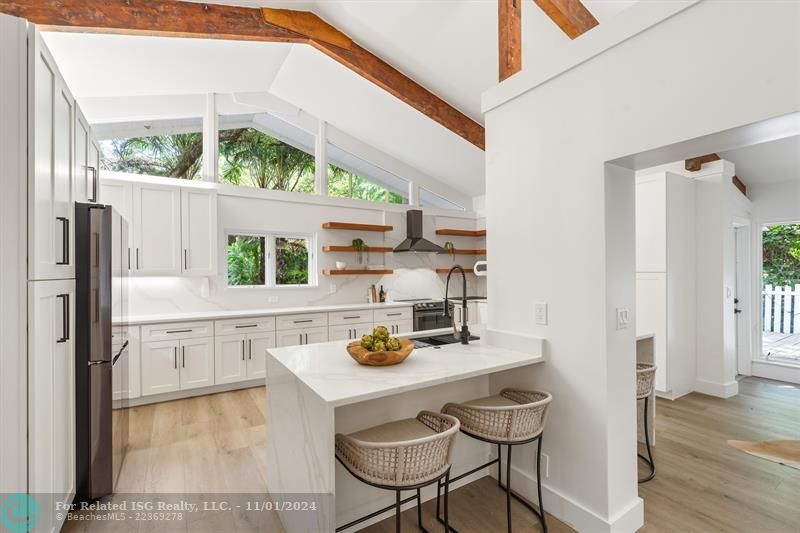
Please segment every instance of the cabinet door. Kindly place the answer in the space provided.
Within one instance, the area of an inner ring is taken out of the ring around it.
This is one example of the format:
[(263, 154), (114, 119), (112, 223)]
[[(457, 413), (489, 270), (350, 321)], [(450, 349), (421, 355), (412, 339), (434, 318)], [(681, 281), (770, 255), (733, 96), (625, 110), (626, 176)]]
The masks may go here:
[(133, 188), (133, 210), (132, 223), (134, 230), (133, 273), (149, 275), (179, 275), (181, 270), (180, 217), (180, 189), (175, 187), (145, 184), (136, 184)]
[(143, 396), (172, 392), (180, 389), (180, 372), (178, 365), (180, 343), (176, 341), (145, 342), (141, 346), (142, 392)]
[[(133, 226), (132, 222), (133, 204), (133, 186), (129, 183), (103, 180), (99, 185), (99, 202), (110, 205), (118, 212), (119, 217), (112, 217), (112, 272), (118, 275), (124, 268), (127, 272), (134, 268), (133, 259)], [(121, 234), (125, 228), (127, 235)]]
[(29, 75), (29, 119), (31, 126), (29, 173), (29, 280), (74, 279), (73, 247), (74, 237), (73, 175), (74, 137), (73, 119), (74, 113), (74, 101), (43, 42), (40, 33), (33, 30)]
[(74, 131), (75, 139), (74, 168), (73, 172), (74, 184), (74, 200), (77, 202), (86, 202), (91, 198), (96, 199), (96, 193), (93, 189), (94, 185), (94, 175), (90, 175), (89, 166), (90, 168), (88, 147), (91, 142), (91, 130), (82, 113), (79, 107), (76, 104), (75, 112)]
[(248, 335), (248, 340), (247, 378), (250, 379), (266, 378), (266, 350), (275, 347), (275, 332), (269, 333), (253, 334)]
[(359, 326), (362, 326), (361, 329), (369, 329), (371, 333), (372, 323), (365, 326), (358, 324), (344, 324), (346, 325), (333, 326), (329, 327), (329, 341), (352, 340), (360, 338), (358, 334)]
[(204, 276), (214, 275), (216, 271), (216, 260), (217, 226), (216, 222), (217, 204), (216, 194), (212, 191), (188, 189), (181, 189), (181, 233), (182, 245), (181, 256), (183, 273), (187, 275)]
[(328, 328), (324, 327), (318, 327), (316, 328), (308, 328), (303, 330), (303, 344), (312, 344), (326, 342), (328, 341)]
[(402, 320), (400, 321), (388, 322), (384, 325), (388, 328), (391, 335), (396, 335), (400, 334), (413, 332), (413, 320)]
[(28, 392), (29, 434), (29, 491), (48, 501), (38, 500), (42, 510), (37, 531), (59, 531), (64, 520), (58, 520), (55, 512), (57, 503), (69, 504), (75, 493), (75, 389), (74, 324), (70, 317), (74, 317), (75, 288), (74, 281), (58, 281), (29, 282), (29, 327), (28, 331), (29, 353), (29, 385)]
[(280, 331), (277, 331), (276, 342), (278, 347), (283, 347), (294, 346), (304, 344), (304, 330), (296, 329)]
[(200, 338), (198, 339), (192, 339), (182, 340), (180, 344), (180, 363), (181, 367), (180, 374), (180, 389), (185, 390), (210, 386), (214, 385), (215, 378), (214, 373), (214, 343), (212, 338)]
[(247, 372), (247, 362), (245, 359), (247, 340), (247, 335), (217, 336), (215, 342), (215, 384), (221, 384), (237, 382), (245, 379)]

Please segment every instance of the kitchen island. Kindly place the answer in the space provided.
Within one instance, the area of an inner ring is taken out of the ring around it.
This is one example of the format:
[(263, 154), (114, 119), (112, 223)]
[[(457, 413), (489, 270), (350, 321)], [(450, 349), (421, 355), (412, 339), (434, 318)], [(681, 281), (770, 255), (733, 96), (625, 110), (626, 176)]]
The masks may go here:
[[(315, 511), (296, 511), (288, 506), (277, 509), (287, 531), (334, 531), (336, 527), (394, 502), (394, 493), (370, 487), (356, 480), (335, 460), (334, 437), (336, 433), (349, 433), (390, 421), (414, 416), (422, 409), (438, 411), (446, 402), (467, 400), (492, 394), (490, 376), (513, 372), (518, 368), (543, 362), (542, 342), (534, 343), (526, 353), (487, 345), (479, 341), (466, 345), (456, 344), (415, 350), (403, 364), (386, 367), (359, 366), (346, 352), (347, 341), (267, 349), (267, 408), (266, 437), (267, 483), (271, 499), (277, 502), (288, 499), (312, 502)], [(492, 451), (489, 445), (460, 436), (457, 440), (453, 458), (453, 473), (457, 474), (488, 460)], [(434, 486), (423, 491), (423, 500), (435, 497)], [(465, 484), (486, 474), (485, 470), (462, 480)], [(375, 518), (372, 522), (384, 519), (387, 515)], [(517, 383), (522, 388), (528, 383)]]

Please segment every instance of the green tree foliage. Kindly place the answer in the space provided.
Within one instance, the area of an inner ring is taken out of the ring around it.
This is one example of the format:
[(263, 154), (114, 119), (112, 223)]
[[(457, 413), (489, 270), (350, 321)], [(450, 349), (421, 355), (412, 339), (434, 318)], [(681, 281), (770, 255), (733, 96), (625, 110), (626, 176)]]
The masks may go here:
[(386, 202), (398, 204), (404, 203), (403, 197), (393, 192), (388, 191), (385, 187), (374, 183), (356, 174), (352, 173), (333, 164), (328, 164), (328, 182), (329, 196), (347, 198), (353, 198), (377, 202)]
[(203, 146), (201, 132), (160, 136), (138, 137), (126, 139), (117, 139), (102, 142), (102, 168), (113, 171), (195, 180), (201, 176)]
[(278, 237), (276, 240), (276, 285), (304, 285), (309, 283), (309, 272), (308, 241), (305, 239), (295, 239)]
[(221, 131), (219, 148), (220, 156), (220, 181), (238, 185), (244, 185), (257, 188), (301, 192), (313, 192), (315, 183), (314, 174), (314, 156), (252, 128)]
[(770, 226), (763, 231), (763, 271), (764, 283), (776, 286), (780, 286), (800, 284), (800, 224)]
[(227, 256), (228, 285), (237, 286), (265, 285), (264, 247), (265, 241), (264, 237), (231, 235), (228, 239)]

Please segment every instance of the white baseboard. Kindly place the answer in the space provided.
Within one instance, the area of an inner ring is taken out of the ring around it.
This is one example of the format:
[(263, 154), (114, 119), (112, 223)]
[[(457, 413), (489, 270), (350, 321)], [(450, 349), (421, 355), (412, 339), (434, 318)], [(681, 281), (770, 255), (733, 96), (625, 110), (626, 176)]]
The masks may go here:
[(142, 396), (138, 398), (127, 400), (127, 407), (133, 407), (194, 397), (261, 386), (265, 385), (265, 379), (256, 379), (235, 383), (211, 386), (183, 391), (177, 391), (163, 394)]
[[(597, 533), (628, 533), (636, 531), (644, 525), (644, 509), (643, 500), (637, 497), (625, 508), (607, 520), (561, 493), (549, 487), (543, 481), (543, 504), (546, 512), (554, 516), (578, 531)], [(512, 465), (512, 488), (519, 494), (534, 503), (538, 502), (536, 479), (530, 474), (520, 470)]]
[(727, 383), (721, 383), (704, 380), (698, 378), (695, 382), (695, 391), (705, 394), (722, 398), (729, 398), (738, 394), (739, 390), (737, 381), (731, 381)]
[(772, 362), (760, 361), (753, 361), (751, 367), (753, 376), (796, 384), (800, 384), (800, 367)]

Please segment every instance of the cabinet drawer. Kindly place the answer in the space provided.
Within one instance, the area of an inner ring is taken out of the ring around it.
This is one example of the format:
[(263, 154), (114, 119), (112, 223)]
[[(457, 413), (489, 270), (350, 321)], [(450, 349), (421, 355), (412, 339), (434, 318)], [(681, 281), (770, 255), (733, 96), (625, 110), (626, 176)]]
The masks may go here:
[(373, 310), (355, 310), (351, 311), (333, 312), (329, 313), (329, 323), (331, 326), (348, 324), (356, 324), (373, 323)]
[(227, 335), (246, 334), (260, 332), (268, 332), (275, 331), (276, 327), (276, 321), (273, 315), (268, 317), (258, 317), (247, 319), (234, 319), (216, 320), (214, 324), (214, 330), (216, 335)]
[(301, 314), (278, 316), (276, 320), (276, 325), (278, 330), (285, 330), (316, 327), (324, 327), (328, 325), (328, 313), (308, 313), (306, 314)]
[(201, 322), (189, 322), (162, 324), (155, 324), (142, 326), (142, 342), (147, 342), (180, 339), (186, 339), (206, 337), (212, 337), (214, 329), (212, 321), (203, 321)]
[(402, 308), (395, 308), (375, 310), (374, 313), (374, 321), (376, 326), (383, 325), (382, 322), (392, 322), (404, 320), (413, 320), (413, 312), (411, 307), (404, 307)]

